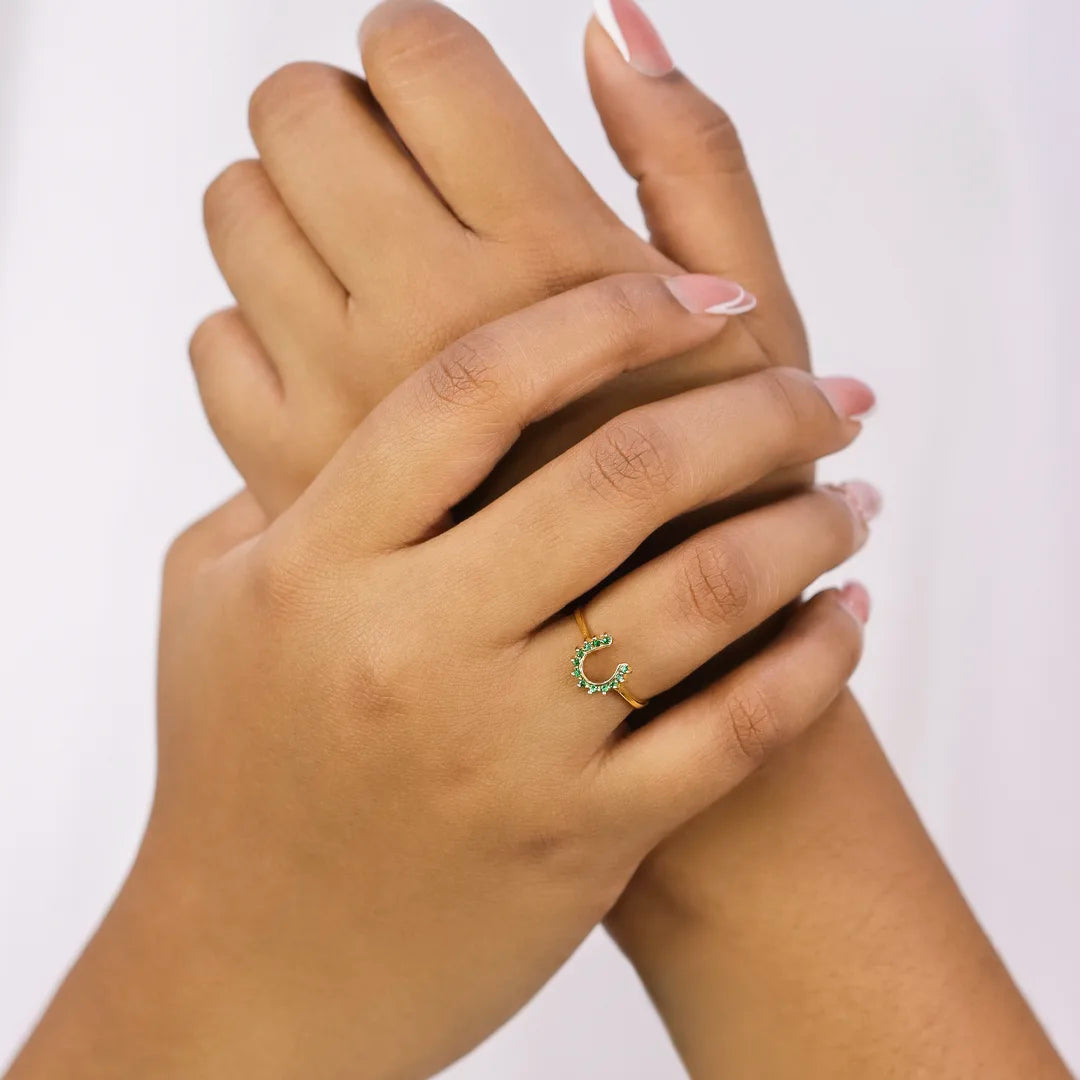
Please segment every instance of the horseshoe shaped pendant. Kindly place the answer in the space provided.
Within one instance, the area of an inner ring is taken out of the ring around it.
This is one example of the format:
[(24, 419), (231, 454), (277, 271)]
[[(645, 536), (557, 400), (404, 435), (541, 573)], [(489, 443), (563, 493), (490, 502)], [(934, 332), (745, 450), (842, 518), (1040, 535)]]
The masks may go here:
[(587, 637), (582, 646), (576, 650), (571, 669), (579, 687), (591, 695), (597, 693), (605, 695), (619, 688), (632, 671), (631, 666), (625, 663), (618, 664), (614, 672), (606, 681), (599, 683), (593, 681), (584, 672), (584, 661), (591, 653), (606, 649), (613, 645), (613, 640), (609, 634), (597, 637)]
[(619, 663), (610, 677), (605, 682), (595, 682), (584, 673), (584, 664), (590, 654), (609, 648), (614, 644), (611, 635), (594, 635), (589, 628), (587, 621), (582, 610), (578, 609), (575, 613), (575, 619), (584, 640), (582, 644), (576, 651), (571, 663), (571, 674), (578, 687), (590, 695), (599, 694), (605, 696), (612, 692), (617, 693), (632, 709), (644, 709), (648, 702), (636, 699), (623, 684), (632, 672), (631, 664)]

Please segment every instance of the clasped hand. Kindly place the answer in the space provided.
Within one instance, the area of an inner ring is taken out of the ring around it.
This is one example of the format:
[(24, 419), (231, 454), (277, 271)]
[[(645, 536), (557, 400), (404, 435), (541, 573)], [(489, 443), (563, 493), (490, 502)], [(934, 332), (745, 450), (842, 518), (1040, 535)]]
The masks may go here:
[[(221, 929), (241, 983), (257, 987), (257, 1019), (233, 1019), (233, 1034), (286, 1056), (304, 1029), (320, 1030), (320, 1055), (363, 1051), (368, 1075), (426, 1075), (465, 1052), (523, 1004), (610, 909), (643, 857), (660, 839), (738, 784), (769, 752), (804, 729), (839, 694), (858, 660), (864, 611), (861, 590), (827, 591), (805, 606), (769, 648), (633, 734), (620, 696), (584, 693), (569, 670), (582, 638), (567, 608), (614, 573), (657, 528), (688, 511), (733, 496), (774, 472), (844, 448), (861, 428), (833, 403), (851, 399), (850, 384), (774, 368), (626, 411), (465, 521), (453, 525), (449, 511), (479, 485), (527, 426), (623, 373), (699, 346), (724, 331), (733, 284), (710, 276), (630, 274), (589, 283), (471, 333), (437, 355), (372, 411), (304, 496), (270, 526), (246, 495), (187, 532), (173, 548), (166, 575), (161, 684), (161, 776), (144, 858), (163, 866), (196, 897), (194, 922)], [(711, 527), (596, 593), (586, 606), (592, 627), (613, 637), (612, 649), (587, 659), (602, 679), (606, 656), (633, 664), (632, 689), (641, 698), (663, 693), (794, 599), (822, 573), (848, 558), (866, 540), (866, 489), (857, 485), (805, 491)], [(402, 1041), (402, 1017), (423, 1027), (425, 1039)]]

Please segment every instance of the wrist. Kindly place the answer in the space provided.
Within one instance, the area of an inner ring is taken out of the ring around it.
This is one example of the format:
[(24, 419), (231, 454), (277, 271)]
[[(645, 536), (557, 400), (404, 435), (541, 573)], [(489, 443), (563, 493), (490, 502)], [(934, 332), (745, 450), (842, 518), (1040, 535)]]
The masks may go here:
[(669, 959), (684, 948), (694, 948), (693, 942), (713, 939), (720, 931), (724, 907), (722, 898), (713, 886), (708, 861), (698, 862), (693, 859), (692, 833), (699, 827), (695, 822), (681, 830), (679, 846), (663, 844), (644, 861), (605, 921), (606, 928), (620, 948), (638, 969), (648, 965), (652, 952), (660, 952)]
[[(227, 924), (218, 923), (210, 894), (197, 870), (149, 835), (112, 907), (60, 988), (48, 1011), (12, 1069), (9, 1080), (34, 1080), (62, 1076), (75, 1080), (103, 1077), (124, 1080), (153, 1076), (162, 1080), (216, 1080), (251, 1074), (271, 1078), (282, 1074), (270, 1046), (282, 1030), (244, 972), (237, 943), (228, 939)], [(273, 1039), (259, 1038), (259, 1033), (271, 1032)]]

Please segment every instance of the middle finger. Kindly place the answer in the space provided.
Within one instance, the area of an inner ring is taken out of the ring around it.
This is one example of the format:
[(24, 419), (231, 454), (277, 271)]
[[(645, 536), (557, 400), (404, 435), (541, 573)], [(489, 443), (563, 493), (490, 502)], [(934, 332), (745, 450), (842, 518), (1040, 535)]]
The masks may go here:
[[(513, 632), (527, 634), (609, 576), (659, 527), (682, 514), (733, 495), (780, 468), (812, 461), (846, 447), (861, 429), (856, 421), (840, 414), (813, 376), (790, 369), (774, 368), (626, 412), (454, 530), (459, 540), (485, 565), (491, 602)], [(483, 554), (492, 550), (512, 551), (514, 556), (489, 567)]]

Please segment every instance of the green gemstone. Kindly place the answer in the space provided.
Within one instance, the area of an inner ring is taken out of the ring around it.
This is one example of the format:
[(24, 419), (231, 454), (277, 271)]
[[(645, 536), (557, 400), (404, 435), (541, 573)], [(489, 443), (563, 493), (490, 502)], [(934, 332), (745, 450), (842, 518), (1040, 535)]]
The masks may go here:
[(625, 663), (618, 664), (615, 670), (605, 683), (599, 684), (592, 683), (584, 673), (583, 666), (584, 660), (591, 652), (611, 646), (613, 642), (613, 636), (605, 635), (588, 638), (576, 651), (571, 662), (571, 674), (580, 689), (584, 689), (590, 695), (598, 693), (605, 696), (619, 688), (627, 678), (631, 670), (630, 665)]

